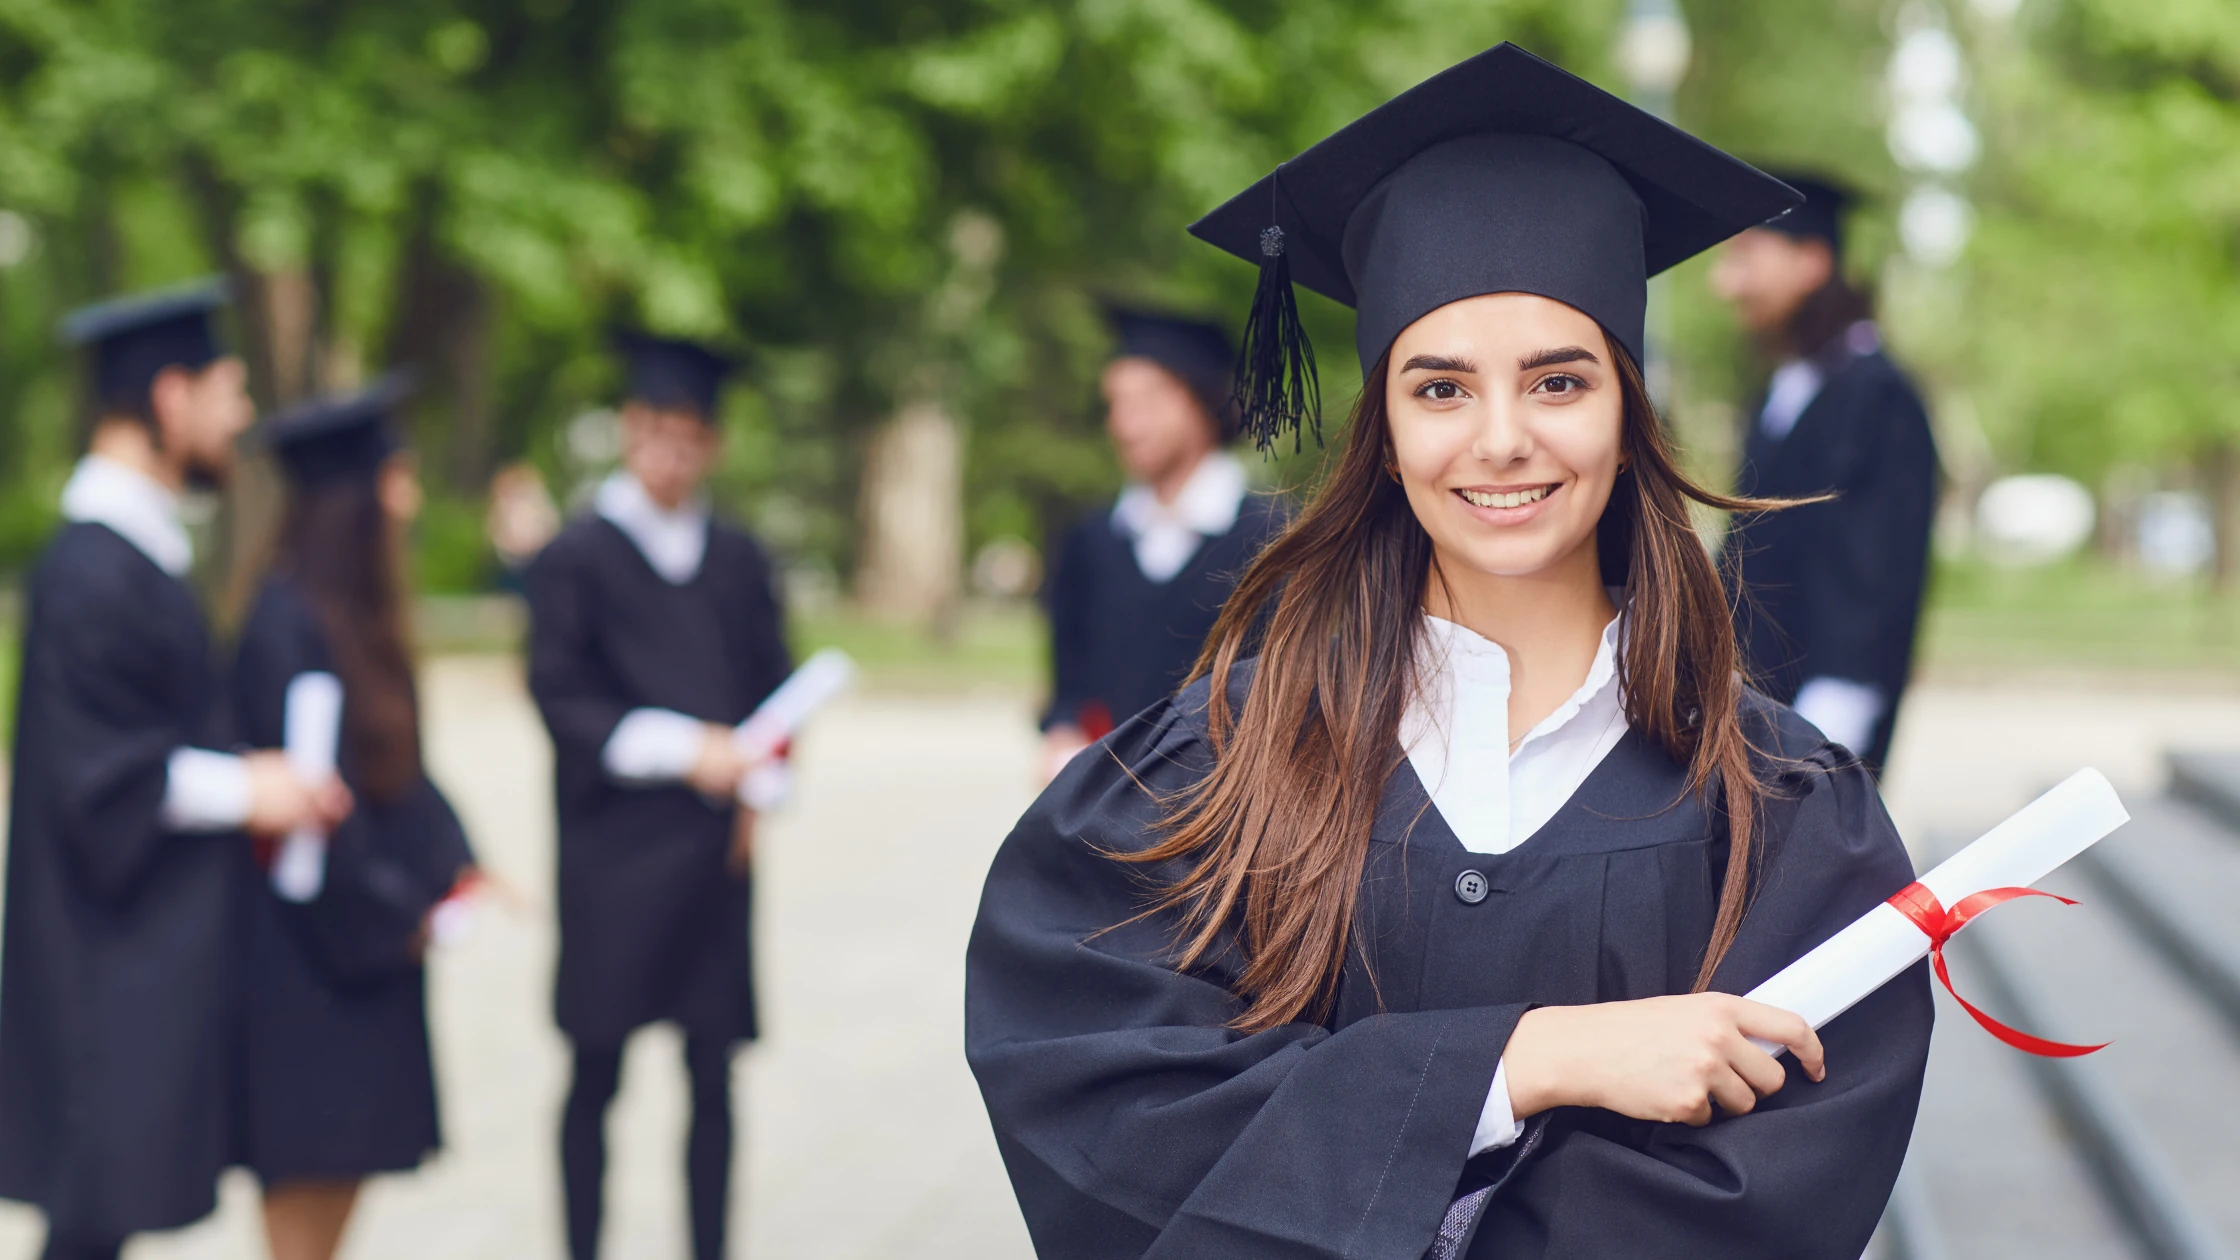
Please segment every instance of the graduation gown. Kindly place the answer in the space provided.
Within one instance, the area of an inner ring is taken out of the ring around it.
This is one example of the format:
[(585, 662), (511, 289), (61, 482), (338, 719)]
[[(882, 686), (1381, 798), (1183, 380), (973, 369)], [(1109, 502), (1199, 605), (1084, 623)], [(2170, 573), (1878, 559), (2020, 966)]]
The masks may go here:
[(61, 529), (31, 574), (13, 755), (4, 947), (0, 949), (0, 1196), (39, 1205), (60, 1237), (101, 1241), (188, 1223), (210, 1213), (231, 1142), (226, 1088), (233, 995), (229, 933), (233, 894), (250, 849), (239, 833), (179, 834), (161, 822), (170, 753), (184, 745), (223, 748), (222, 689), (202, 611), (190, 589), (107, 526), (80, 522)]
[[(1038, 1254), (1048, 1260), (1163, 1257), (1412, 1259), (1425, 1254), (1455, 1198), (1495, 1186), (1466, 1254), (1476, 1260), (1654, 1254), (1672, 1260), (1857, 1260), (1876, 1224), (1908, 1144), (1928, 1049), (1932, 1010), (1924, 969), (1914, 968), (1823, 1029), (1830, 1075), (1816, 1086), (1797, 1073), (1753, 1113), (1695, 1129), (1576, 1107), (1535, 1115), (1513, 1146), (1466, 1158), (1500, 1056), (1517, 1021), (1531, 1005), (1596, 1003), (1688, 991), (1711, 929), (1728, 841), (1684, 786), (1684, 769), (1631, 731), (1547, 825), (1507, 854), (1463, 850), (1398, 752), (1365, 861), (1357, 926), (1330, 1017), (1245, 1035), (1225, 1026), (1238, 1012), (1233, 946), (1187, 973), (1170, 965), (1178, 925), (1170, 914), (1135, 920), (1151, 888), (1179, 871), (1126, 866), (1100, 854), (1151, 844), (1166, 801), (1209, 770), (1204, 680), (1114, 732), (1107, 749), (1074, 759), (1005, 840), (989, 876), (967, 957), (967, 1051)], [(1752, 696), (1747, 717), (1760, 746), (1794, 760), (1761, 768), (1788, 798), (1773, 804), (1754, 901), (1714, 987), (1742, 993), (1910, 881), (1910, 865), (1864, 769), (1785, 710)], [(1478, 872), (1491, 892), (1471, 904), (1457, 890), (1464, 872)]]
[(1109, 506), (1082, 519), (1064, 535), (1045, 585), (1044, 602), (1051, 629), (1053, 692), (1042, 718), (1044, 728), (1063, 723), (1091, 726), (1084, 713), (1101, 713), (1105, 722), (1121, 721), (1171, 694), (1185, 679), (1243, 569), (1284, 527), (1286, 516), (1276, 503), (1260, 496), (1247, 496), (1230, 531), (1206, 540), (1178, 575), (1164, 583), (1151, 581), (1138, 566), (1130, 539), (1114, 524)]
[(1738, 520), (1722, 549), (1730, 584), (1737, 594), (1738, 637), (1754, 682), (1786, 704), (1811, 677), (1830, 676), (1875, 686), (1885, 701), (1868, 747), (1856, 750), (1871, 767), (1884, 763), (1907, 680), (1927, 576), (1939, 478), (1937, 455), (1923, 403), (1913, 385), (1880, 350), (1849, 356), (1837, 342), (1824, 384), (1783, 439), (1767, 437), (1753, 410), (1737, 489), (1744, 496), (1799, 497), (1834, 492), (1835, 500)]
[(756, 1035), (750, 935), (751, 882), (728, 869), (735, 806), (710, 802), (682, 783), (634, 785), (614, 781), (601, 764), (602, 750), (625, 714), (640, 707), (664, 708), (717, 724), (741, 722), (792, 669), (770, 563), (748, 534), (712, 519), (702, 564), (690, 580), (677, 586), (658, 575), (627, 535), (603, 517), (587, 516), (572, 523), (543, 551), (530, 569), (530, 687), (555, 744), (560, 948), (555, 1005), (560, 1029), (586, 1048), (616, 1048), (643, 1024), (669, 1019), (695, 1035), (743, 1041)]
[[(279, 898), (261, 867), (241, 871), (235, 957), (243, 979), (239, 1159), (268, 1185), (302, 1178), (350, 1178), (414, 1168), (441, 1143), (418, 935), (427, 915), (474, 860), (460, 824), (441, 792), (423, 774), (400, 799), (383, 804), (358, 793), (355, 812), (330, 836), (324, 883), (313, 901), (297, 904)], [(324, 634), (308, 601), (293, 584), (281, 578), (264, 585), (244, 629), (232, 682), (236, 720), (243, 737), (258, 747), (284, 745), (287, 684), (301, 673), (334, 670)], [(346, 764), (342, 776), (357, 791)]]

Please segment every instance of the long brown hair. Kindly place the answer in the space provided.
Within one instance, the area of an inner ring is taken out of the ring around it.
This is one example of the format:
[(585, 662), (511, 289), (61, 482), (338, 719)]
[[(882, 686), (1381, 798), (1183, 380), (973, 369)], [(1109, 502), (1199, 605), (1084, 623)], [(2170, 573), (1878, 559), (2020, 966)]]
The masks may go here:
[[(1370, 832), (1385, 784), (1400, 762), (1398, 728), (1415, 676), (1422, 598), (1435, 569), (1432, 545), (1398, 483), (1387, 474), (1386, 362), (1369, 373), (1335, 466), (1296, 522), (1249, 567), (1218, 619), (1194, 675), (1211, 675), (1209, 723), (1216, 764), (1207, 778), (1175, 799), (1162, 840), (1121, 860), (1187, 865), (1152, 908), (1181, 910), (1180, 965), (1188, 967), (1220, 950), (1232, 925), (1245, 963), (1237, 987), (1247, 1005), (1232, 1025), (1247, 1032), (1326, 1014), (1348, 945)], [(1762, 786), (1737, 712), (1741, 689), (1730, 613), (1717, 573), (1688, 518), (1688, 500), (1727, 511), (1765, 510), (1782, 504), (1720, 495), (1693, 484), (1679, 469), (1636, 365), (1611, 338), (1621, 385), (1623, 467), (1596, 531), (1604, 579), (1626, 590), (1619, 677), (1629, 723), (1688, 769), (1688, 788), (1726, 820), (1729, 855), (1715, 922), (1695, 983), (1703, 990), (1736, 936), (1747, 902)], [(1259, 660), (1240, 713), (1228, 701), (1229, 678), (1256, 647)]]
[(393, 803), (411, 789), (422, 769), (413, 655), (406, 615), (400, 539), (381, 503), (375, 477), (351, 476), (290, 489), (273, 570), (293, 581), (312, 605), (346, 696), (341, 756), (359, 792), (378, 803)]

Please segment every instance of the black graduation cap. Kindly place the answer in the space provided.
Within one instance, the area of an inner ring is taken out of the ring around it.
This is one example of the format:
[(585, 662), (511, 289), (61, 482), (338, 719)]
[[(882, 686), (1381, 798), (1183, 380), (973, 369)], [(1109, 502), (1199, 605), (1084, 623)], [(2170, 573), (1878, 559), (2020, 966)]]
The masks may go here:
[(1798, 200), (1781, 182), (1514, 45), (1506, 42), (1420, 83), (1305, 151), (1190, 227), (1195, 236), (1262, 267), (1243, 345), (1236, 390), (1244, 424), (1265, 450), (1283, 429), (1319, 424), (1319, 386), (1291, 290), (1292, 280), (1357, 310), (1357, 347), (1365, 374), (1411, 322), (1447, 303), (1495, 292), (1532, 292), (1564, 302), (1595, 318), (1638, 362), (1643, 354), (1647, 278), (1786, 209)]
[(402, 445), (391, 417), (399, 404), (412, 392), (413, 382), (409, 372), (391, 372), (356, 394), (310, 400), (273, 416), (263, 424), (259, 438), (274, 454), (290, 481), (300, 485), (313, 485), (354, 476), (371, 476)]
[(1803, 195), (1803, 202), (1786, 213), (1770, 220), (1763, 226), (1796, 239), (1825, 241), (1837, 260), (1842, 258), (1844, 241), (1843, 221), (1847, 213), (1861, 199), (1855, 188), (1832, 176), (1798, 170), (1777, 169), (1773, 172), (1783, 181)]
[(65, 317), (60, 328), (67, 342), (92, 348), (91, 380), (102, 409), (134, 413), (146, 406), (148, 392), (158, 374), (170, 366), (199, 370), (225, 354), (214, 315), (229, 299), (229, 287), (223, 279), (213, 278), (169, 289), (117, 298), (76, 310)]
[(679, 408), (692, 410), (705, 422), (712, 424), (717, 420), (717, 399), (724, 380), (737, 366), (732, 359), (699, 343), (635, 332), (616, 333), (614, 340), (626, 363), (628, 374), (626, 398), (658, 408)]
[(1155, 362), (1178, 378), (1203, 400), (1210, 414), (1218, 418), (1232, 410), (1228, 404), (1236, 358), (1228, 336), (1217, 323), (1107, 303), (1103, 310), (1115, 337), (1114, 358), (1141, 357)]

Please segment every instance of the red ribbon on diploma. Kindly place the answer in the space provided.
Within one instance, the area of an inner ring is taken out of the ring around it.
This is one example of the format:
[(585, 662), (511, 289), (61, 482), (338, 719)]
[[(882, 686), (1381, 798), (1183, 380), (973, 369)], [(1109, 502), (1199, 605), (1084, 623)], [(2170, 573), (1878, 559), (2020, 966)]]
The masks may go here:
[(2076, 1057), (2092, 1053), (2108, 1044), (2084, 1045), (2057, 1042), (2031, 1035), (1999, 1022), (1960, 996), (1951, 983), (1944, 955), (1945, 943), (1976, 916), (1994, 906), (2024, 896), (2045, 896), (2069, 905), (2078, 904), (2071, 899), (2025, 887), (2002, 887), (1971, 894), (1948, 911), (1922, 883), (1914, 882), (1888, 899), (1889, 903), (1929, 937), (1934, 973), (1957, 1003), (1987, 1031), (2010, 1046), (2044, 1057)]

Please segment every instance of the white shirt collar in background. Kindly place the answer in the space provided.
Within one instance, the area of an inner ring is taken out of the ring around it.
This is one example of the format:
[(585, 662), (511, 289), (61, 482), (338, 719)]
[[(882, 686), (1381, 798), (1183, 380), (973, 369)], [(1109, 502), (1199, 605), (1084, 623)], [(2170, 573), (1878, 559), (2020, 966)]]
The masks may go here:
[(705, 501), (696, 497), (672, 511), (659, 508), (633, 476), (618, 471), (601, 482), (594, 496), (593, 510), (619, 528), (637, 547), (657, 574), (673, 585), (683, 585), (694, 579), (704, 559), (710, 517)]
[(1235, 524), (1248, 488), (1244, 467), (1227, 452), (1217, 451), (1202, 459), (1171, 504), (1161, 504), (1150, 487), (1139, 483), (1127, 485), (1114, 505), (1111, 520), (1131, 540), (1139, 570), (1154, 583), (1166, 583), (1179, 574), (1206, 539), (1227, 533)]
[(120, 462), (90, 453), (79, 461), (61, 496), (61, 512), (68, 521), (100, 524), (110, 528), (170, 575), (183, 578), (193, 566), (193, 544), (180, 519), (179, 495), (151, 477)]
[(1540, 722), (1511, 753), (1507, 711), (1511, 681), (1509, 657), (1503, 647), (1456, 623), (1428, 615), (1423, 618), (1420, 683), (1401, 721), (1401, 739), (1409, 760), (1442, 818), (1468, 851), (1491, 854), (1506, 853), (1540, 830), (1569, 800), (1628, 730), (1616, 658), (1621, 617), (1608, 624), (1585, 680), (1572, 696)]
[[(1785, 439), (1825, 384), (1826, 374), (1822, 366), (1830, 357), (1823, 353), (1812, 359), (1791, 360), (1777, 368), (1770, 381), (1759, 421), (1764, 436), (1776, 441)], [(1853, 322), (1841, 335), (1841, 351), (1835, 362), (1840, 363), (1877, 351), (1881, 346), (1878, 326), (1871, 319)]]

